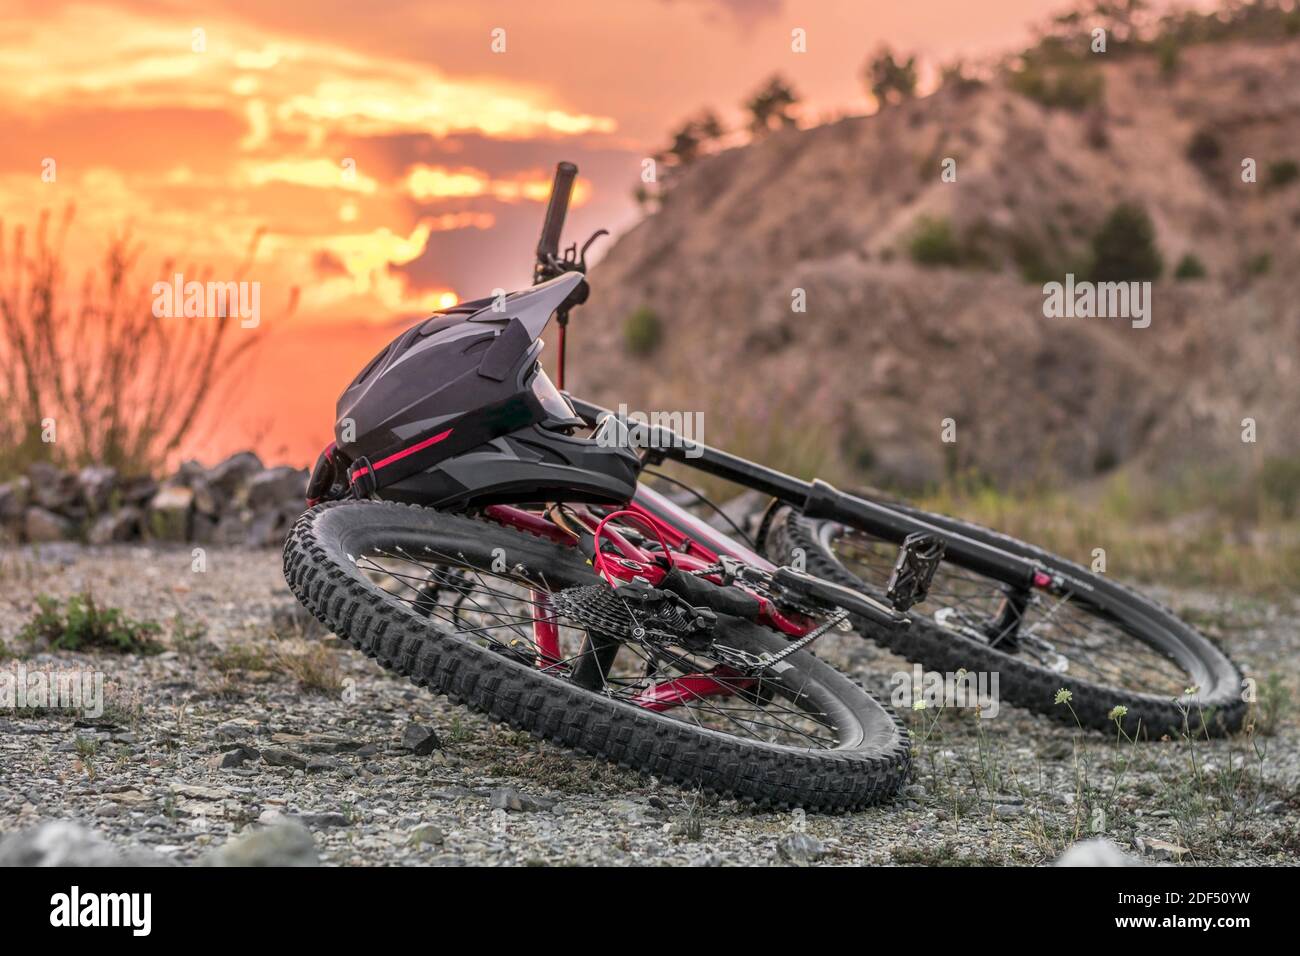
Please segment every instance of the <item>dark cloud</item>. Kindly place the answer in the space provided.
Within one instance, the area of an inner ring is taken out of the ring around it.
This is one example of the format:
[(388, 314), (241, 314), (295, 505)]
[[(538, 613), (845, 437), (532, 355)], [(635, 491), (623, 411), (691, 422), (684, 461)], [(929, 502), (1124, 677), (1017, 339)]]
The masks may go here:
[(380, 177), (400, 177), (417, 164), (445, 166), (450, 168), (469, 167), (480, 170), (495, 178), (503, 178), (539, 168), (550, 168), (562, 158), (577, 162), (585, 174), (589, 165), (593, 169), (607, 167), (611, 158), (626, 162), (630, 152), (586, 144), (577, 139), (497, 139), (475, 133), (451, 134), (441, 137), (420, 133), (396, 133), (367, 136), (338, 137), (331, 142), (328, 150), (331, 155), (345, 155), (357, 158), (358, 168)]
[(728, 17), (746, 25), (751, 25), (778, 14), (783, 9), (783, 0), (659, 0), (666, 5), (686, 4), (707, 8), (714, 12), (721, 12)]
[(312, 270), (318, 278), (327, 278), (347, 274), (347, 270), (342, 260), (332, 251), (326, 249), (316, 250), (312, 258)]

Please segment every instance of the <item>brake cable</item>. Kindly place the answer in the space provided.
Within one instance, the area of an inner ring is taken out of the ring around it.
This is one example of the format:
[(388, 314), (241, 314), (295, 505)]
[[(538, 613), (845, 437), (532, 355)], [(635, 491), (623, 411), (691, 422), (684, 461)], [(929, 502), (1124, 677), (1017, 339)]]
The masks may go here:
[[(607, 523), (614, 518), (628, 516), (641, 522), (652, 531), (657, 538), (665, 556), (671, 553), (666, 541), (659, 529), (636, 512), (628, 509), (613, 512), (601, 519), (593, 535), (594, 563), (597, 570), (614, 589), (618, 587), (612, 574), (608, 573), (605, 566), (606, 559), (600, 547), (600, 537)], [(611, 531), (611, 534), (617, 535), (618, 531)], [(633, 561), (625, 555), (624, 560)]]

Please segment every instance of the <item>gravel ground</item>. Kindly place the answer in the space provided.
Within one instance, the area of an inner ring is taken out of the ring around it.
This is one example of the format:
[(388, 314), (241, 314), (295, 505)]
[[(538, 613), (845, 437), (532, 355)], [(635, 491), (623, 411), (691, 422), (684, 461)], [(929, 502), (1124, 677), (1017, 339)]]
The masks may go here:
[[(908, 713), (917, 757), (913, 781), (894, 805), (837, 817), (752, 812), (581, 757), (494, 724), (393, 677), (332, 637), (310, 634), (284, 584), (277, 552), (209, 548), (206, 572), (195, 572), (190, 550), (122, 546), (101, 550), (72, 545), (0, 552), (0, 638), (18, 655), (17, 632), (36, 610), (34, 595), (68, 596), (89, 589), (100, 603), (161, 623), (165, 652), (153, 656), (22, 652), (26, 670), (80, 668), (103, 672), (105, 711), (95, 719), (27, 708), (0, 710), (0, 835), (59, 820), (74, 820), (119, 850), (180, 863), (261, 860), (349, 865), (452, 864), (1036, 864), (1051, 862), (1077, 840), (1103, 835), (1142, 862), (1250, 865), (1294, 863), (1300, 850), (1300, 757), (1296, 723), (1285, 702), (1297, 678), (1299, 601), (1285, 606), (1181, 592), (1158, 595), (1224, 643), (1249, 674), (1282, 674), (1258, 720), (1270, 733), (1213, 742), (1165, 741), (1132, 747), (1003, 707), (993, 720), (956, 710)], [(890, 676), (906, 664), (847, 635), (821, 650), (887, 697)]]

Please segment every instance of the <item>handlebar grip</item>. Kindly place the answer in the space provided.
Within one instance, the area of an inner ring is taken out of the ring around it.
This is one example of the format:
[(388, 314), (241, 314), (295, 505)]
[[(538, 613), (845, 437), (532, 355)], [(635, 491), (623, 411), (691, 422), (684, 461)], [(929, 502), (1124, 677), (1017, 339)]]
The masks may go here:
[(559, 257), (559, 242), (578, 169), (575, 164), (565, 161), (557, 164), (554, 180), (541, 235), (537, 249), (537, 259), (544, 262), (548, 257)]

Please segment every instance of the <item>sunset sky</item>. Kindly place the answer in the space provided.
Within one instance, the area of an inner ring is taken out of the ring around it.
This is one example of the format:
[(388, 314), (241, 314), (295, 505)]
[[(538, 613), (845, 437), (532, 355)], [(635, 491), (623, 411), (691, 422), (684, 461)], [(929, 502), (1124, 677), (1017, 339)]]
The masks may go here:
[[(41, 210), (77, 209), (66, 257), (74, 276), (97, 263), (109, 235), (127, 228), (144, 243), (140, 278), (153, 283), (164, 259), (211, 267), (214, 277), (229, 278), (255, 233), (264, 233), (249, 278), (260, 281), (267, 343), (241, 390), (242, 400), (188, 450), (206, 460), (255, 441), (266, 457), (301, 461), (328, 437), (334, 396), (393, 329), (393, 323), (450, 302), (526, 283), (551, 169), (560, 158), (576, 161), (583, 172), (568, 235), (578, 239), (599, 226), (625, 230), (638, 216), (630, 196), (643, 160), (661, 145), (670, 126), (706, 106), (740, 127), (739, 103), (775, 70), (786, 76), (802, 96), (801, 122), (870, 109), (860, 76), (864, 59), (883, 42), (937, 62), (1013, 49), (1059, 5), (1040, 0), (815, 0), (566, 0), (560, 3), (300, 0), (212, 0), (203, 4), (147, 0), (84, 4), (44, 0), (0, 0), (0, 215), (7, 226), (33, 222)], [(807, 32), (807, 53), (790, 51), (795, 27)], [(302, 292), (295, 314), (282, 315), (292, 287)], [(505, 51), (492, 49), (497, 29), (504, 30)]]

